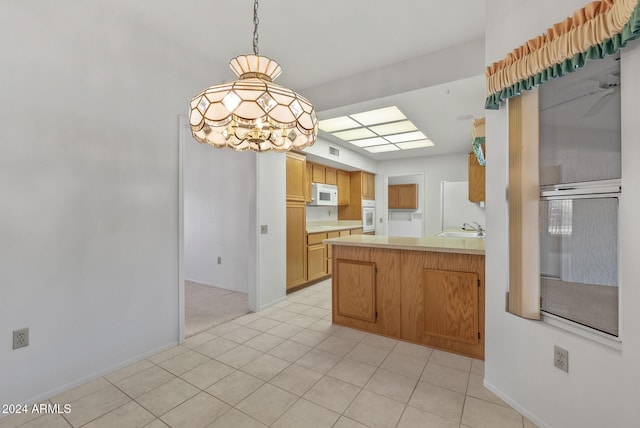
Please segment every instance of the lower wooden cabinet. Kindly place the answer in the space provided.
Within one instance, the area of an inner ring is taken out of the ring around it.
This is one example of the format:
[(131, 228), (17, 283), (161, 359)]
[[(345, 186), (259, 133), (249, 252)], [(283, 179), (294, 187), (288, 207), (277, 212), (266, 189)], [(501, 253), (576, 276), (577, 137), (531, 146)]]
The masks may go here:
[[(332, 261), (333, 255), (333, 245), (327, 245), (327, 273), (328, 275), (332, 275), (333, 271), (333, 265)], [(337, 231), (333, 231), (335, 232), (328, 232), (327, 234), (327, 239), (339, 237), (339, 232)]]
[(484, 255), (415, 251), (334, 245), (332, 251), (334, 272), (332, 284), (333, 298), (333, 323), (454, 352), (484, 360)]
[(375, 263), (371, 262), (344, 260), (337, 260), (338, 266), (337, 271), (341, 277), (336, 281), (337, 285), (336, 314), (342, 317), (346, 317), (371, 323), (375, 323), (377, 317), (376, 300), (376, 267)]
[(332, 245), (323, 244), (325, 239), (356, 234), (362, 234), (362, 228), (349, 229), (329, 232), (306, 233), (306, 224), (303, 220), (306, 212), (299, 211), (305, 206), (291, 201), (287, 206), (287, 292), (306, 286), (310, 282), (328, 277), (333, 274), (332, 253)]
[(307, 247), (307, 280), (312, 281), (327, 275), (327, 269), (326, 244), (321, 244), (319, 245), (312, 245)]
[(427, 269), (423, 269), (424, 321), (424, 335), (433, 336), (476, 345), (479, 340), (478, 334), (479, 330), (478, 321), (478, 297), (479, 281), (477, 273)]

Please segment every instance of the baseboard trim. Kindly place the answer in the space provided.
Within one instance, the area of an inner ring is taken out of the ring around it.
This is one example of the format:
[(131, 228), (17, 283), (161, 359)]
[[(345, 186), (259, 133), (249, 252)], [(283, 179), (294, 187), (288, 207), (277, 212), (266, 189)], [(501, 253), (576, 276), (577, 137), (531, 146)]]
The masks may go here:
[(494, 386), (485, 379), (483, 379), (483, 386), (493, 393), (508, 404), (513, 408), (532, 422), (540, 428), (551, 428), (550, 426), (541, 420), (519, 404), (513, 400), (505, 394), (500, 390)]
[(284, 296), (283, 296), (270, 302), (264, 304), (259, 306), (257, 313), (285, 300), (286, 299), (286, 295)]
[(126, 367), (149, 357), (178, 345), (178, 341), (174, 341), (134, 357), (108, 367), (55, 388), (41, 394), (36, 395), (24, 401), (21, 405), (30, 405), (41, 402), (71, 389), (104, 376), (122, 368)]

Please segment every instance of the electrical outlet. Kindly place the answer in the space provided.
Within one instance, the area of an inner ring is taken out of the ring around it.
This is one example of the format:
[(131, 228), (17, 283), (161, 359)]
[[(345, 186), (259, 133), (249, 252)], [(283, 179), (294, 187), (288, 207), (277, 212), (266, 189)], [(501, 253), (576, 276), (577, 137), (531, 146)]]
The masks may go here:
[(568, 350), (562, 348), (554, 345), (554, 366), (568, 373)]
[(217, 264), (221, 265), (222, 260), (220, 255), (219, 257), (218, 255), (217, 260)]
[(17, 330), (13, 331), (13, 350), (20, 348), (28, 346), (29, 342), (29, 329), (27, 328)]

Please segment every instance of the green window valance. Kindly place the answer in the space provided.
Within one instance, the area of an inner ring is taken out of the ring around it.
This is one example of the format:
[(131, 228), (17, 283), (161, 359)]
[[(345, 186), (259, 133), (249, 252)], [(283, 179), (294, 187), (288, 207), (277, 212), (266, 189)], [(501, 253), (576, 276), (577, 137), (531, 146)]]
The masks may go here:
[(548, 29), (546, 33), (533, 39), (516, 49), (501, 61), (494, 63), (486, 69), (487, 87), (486, 109), (498, 109), (500, 102), (518, 95), (525, 90), (529, 90), (555, 77), (562, 76), (584, 66), (586, 60), (599, 59), (617, 52), (629, 41), (640, 37), (640, 0), (603, 0), (590, 3), (572, 16)]

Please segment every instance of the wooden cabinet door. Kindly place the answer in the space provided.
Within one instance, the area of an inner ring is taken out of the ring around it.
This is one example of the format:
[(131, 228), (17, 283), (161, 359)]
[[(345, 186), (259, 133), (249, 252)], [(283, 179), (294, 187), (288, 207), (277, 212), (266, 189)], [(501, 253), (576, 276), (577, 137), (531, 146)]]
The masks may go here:
[(404, 184), (402, 185), (398, 185), (398, 207), (401, 209), (418, 209), (418, 203), (417, 184)]
[(477, 160), (475, 153), (471, 152), (468, 156), (468, 186), (469, 200), (472, 202), (479, 202), (485, 200), (485, 167), (480, 165)]
[(315, 245), (307, 247), (307, 276), (308, 282), (318, 278), (325, 276), (327, 272), (327, 266), (326, 247), (323, 243), (322, 245)]
[(424, 322), (424, 334), (476, 345), (479, 341), (479, 303), (478, 298), (479, 278), (477, 273), (450, 271), (445, 270), (423, 269)]
[(398, 209), (400, 208), (399, 203), (399, 192), (398, 185), (389, 185), (388, 188), (388, 209)]
[(333, 168), (327, 167), (325, 167), (325, 183), (328, 184), (333, 185), (337, 185), (337, 170)]
[(337, 315), (371, 323), (375, 323), (377, 318), (376, 299), (376, 264), (373, 262), (346, 260), (337, 260), (338, 268), (335, 274), (340, 276), (334, 281), (337, 288), (335, 295), (337, 307), (335, 309)]
[(288, 152), (286, 156), (286, 201), (294, 201), (305, 202), (305, 193), (304, 188), (305, 182), (306, 160), (305, 156), (296, 153)]
[(310, 162), (306, 162), (304, 181), (304, 191), (305, 201), (307, 202), (311, 202), (311, 194), (312, 172), (312, 165)]
[(349, 172), (338, 170), (337, 173), (338, 200), (338, 205), (350, 205), (351, 182)]
[(362, 172), (362, 199), (375, 200), (375, 176), (372, 174), (366, 172)]
[(306, 207), (304, 203), (287, 202), (286, 211), (286, 245), (287, 289), (289, 289), (304, 284), (307, 280), (306, 253)]
[(397, 185), (389, 185), (388, 192), (388, 209), (418, 209), (418, 203), (417, 184), (399, 184)]
[[(327, 273), (328, 275), (332, 275), (333, 267), (333, 245), (326, 245), (327, 265)], [(339, 233), (340, 232), (337, 231), (333, 232), (328, 232), (327, 234), (327, 238), (334, 238), (339, 237)]]
[(322, 165), (317, 164), (313, 164), (312, 167), (312, 182), (315, 183), (325, 183), (325, 167)]

